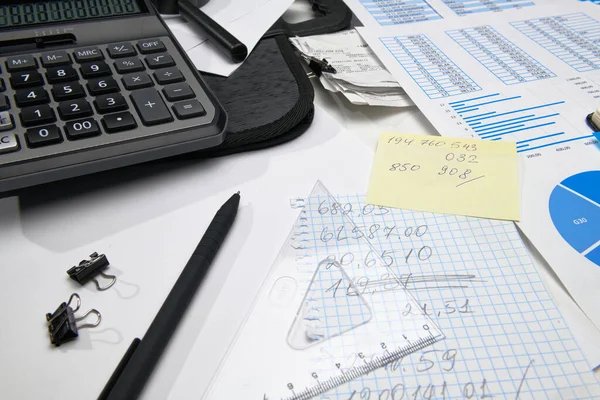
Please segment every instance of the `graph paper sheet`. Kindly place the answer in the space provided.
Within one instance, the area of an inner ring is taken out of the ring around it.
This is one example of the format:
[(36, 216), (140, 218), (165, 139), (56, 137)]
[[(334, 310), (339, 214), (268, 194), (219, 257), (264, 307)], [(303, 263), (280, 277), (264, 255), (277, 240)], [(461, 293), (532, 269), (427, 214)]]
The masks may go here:
[[(388, 365), (382, 373), (361, 377), (324, 395), (321, 399), (446, 399), (455, 398), (538, 399), (542, 398), (571, 399), (599, 398), (600, 387), (540, 278), (513, 223), (491, 220), (377, 207), (365, 204), (362, 196), (338, 196), (335, 204), (326, 196), (311, 197), (302, 201), (305, 223), (298, 233), (307, 244), (300, 251), (301, 259), (324, 258), (337, 259), (343, 266), (360, 265), (368, 272), (369, 260), (376, 256), (367, 248), (360, 252), (353, 244), (363, 233), (379, 252), (379, 256), (394, 269), (407, 289), (417, 298), (423, 311), (435, 321), (446, 336), (444, 340)], [(369, 278), (355, 276), (352, 281), (362, 296), (369, 296), (373, 285)], [(335, 215), (341, 213), (351, 217), (359, 231), (339, 222)], [(403, 315), (421, 311), (407, 307), (402, 310)]]
[[(358, 235), (347, 247), (348, 252), (368, 254), (363, 262), (347, 263), (347, 258), (322, 257), (313, 251), (306, 216), (302, 212), (282, 250), (266, 277), (247, 316), (204, 397), (208, 399), (239, 399), (306, 400), (361, 376), (387, 376), (382, 367), (444, 339), (443, 334), (430, 316), (420, 309), (419, 304), (392, 269), (387, 255), (380, 257), (365, 235)], [(356, 235), (361, 229), (353, 226), (349, 217), (341, 213), (328, 215), (328, 221), (335, 225), (343, 225)], [(317, 184), (311, 195), (330, 196), (322, 184)], [(335, 232), (322, 232), (325, 238), (334, 237)], [(410, 308), (412, 313), (403, 313)]]
[(600, 8), (592, 3), (567, 0), (558, 2), (545, 0), (521, 9), (507, 9), (499, 13), (484, 13), (407, 25), (379, 26), (357, 29), (380, 59), (442, 136), (479, 138), (483, 140), (515, 142), (520, 161), (521, 213), (520, 227), (556, 273), (573, 298), (594, 324), (600, 329), (600, 303), (596, 293), (600, 283), (600, 195), (586, 196), (579, 188), (560, 198), (563, 182), (577, 180), (589, 188), (598, 187), (600, 183), (594, 172), (600, 170), (600, 145), (586, 121), (586, 115), (594, 111), (600, 103)]

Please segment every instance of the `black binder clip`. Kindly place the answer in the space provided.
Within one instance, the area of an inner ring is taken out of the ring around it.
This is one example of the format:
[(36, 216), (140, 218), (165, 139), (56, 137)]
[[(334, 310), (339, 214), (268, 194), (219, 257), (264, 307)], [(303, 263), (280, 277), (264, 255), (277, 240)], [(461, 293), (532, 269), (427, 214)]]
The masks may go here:
[[(68, 303), (63, 302), (54, 313), (47, 313), (46, 316), (51, 343), (58, 347), (62, 344), (75, 339), (78, 337), (78, 329), (98, 326), (101, 321), (101, 316), (100, 312), (94, 309), (90, 309), (81, 317), (75, 317), (74, 314), (79, 310), (81, 303), (80, 297), (77, 293), (73, 293), (70, 297)], [(97, 318), (96, 322), (77, 326), (77, 322), (86, 318), (90, 314), (95, 314)], [(76, 299), (76, 307), (74, 310), (71, 306), (72, 299)]]
[[(113, 286), (116, 281), (116, 276), (103, 273), (102, 271), (108, 267), (109, 263), (105, 255), (99, 255), (95, 252), (90, 255), (90, 260), (83, 260), (78, 264), (80, 265), (70, 268), (67, 272), (70, 278), (83, 285), (92, 279), (95, 282), (96, 286), (99, 291), (103, 291), (108, 289)], [(95, 276), (100, 275), (107, 279), (111, 279), (111, 282), (106, 287), (101, 287)]]

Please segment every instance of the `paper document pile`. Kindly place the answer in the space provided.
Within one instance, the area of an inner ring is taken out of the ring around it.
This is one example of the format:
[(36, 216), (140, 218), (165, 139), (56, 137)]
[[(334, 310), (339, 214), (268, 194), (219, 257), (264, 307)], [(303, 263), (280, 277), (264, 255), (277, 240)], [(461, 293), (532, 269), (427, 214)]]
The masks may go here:
[(321, 60), (325, 59), (335, 69), (337, 73), (324, 72), (320, 78), (322, 85), (331, 92), (341, 92), (352, 104), (379, 106), (402, 107), (415, 105), (396, 80), (391, 75), (356, 31), (353, 29), (336, 33), (306, 37), (298, 37), (290, 38), (293, 45), (304, 54)]

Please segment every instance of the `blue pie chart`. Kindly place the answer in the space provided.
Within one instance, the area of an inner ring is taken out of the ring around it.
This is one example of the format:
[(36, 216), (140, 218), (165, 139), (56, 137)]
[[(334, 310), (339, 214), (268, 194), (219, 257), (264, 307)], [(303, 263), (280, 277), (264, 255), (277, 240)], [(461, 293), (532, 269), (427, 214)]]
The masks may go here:
[(554, 188), (551, 194), (549, 204), (550, 215), (554, 225), (565, 241), (569, 243), (571, 247), (600, 267), (600, 171), (587, 171), (568, 177)]

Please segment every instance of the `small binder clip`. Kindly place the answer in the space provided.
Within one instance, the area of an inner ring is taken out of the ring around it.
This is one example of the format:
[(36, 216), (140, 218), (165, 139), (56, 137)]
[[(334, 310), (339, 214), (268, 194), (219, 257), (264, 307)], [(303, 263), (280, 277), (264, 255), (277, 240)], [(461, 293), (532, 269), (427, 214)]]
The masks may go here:
[(595, 132), (596, 132), (600, 131), (600, 106), (599, 108), (595, 110), (595, 112), (588, 114), (586, 118), (586, 121), (589, 127)]
[[(109, 264), (107, 257), (103, 254), (99, 256), (97, 252), (90, 255), (90, 260), (82, 260), (77, 267), (75, 266), (66, 271), (69, 277), (82, 285), (91, 280), (95, 281), (96, 286), (99, 291), (103, 291), (108, 289), (113, 286), (116, 281), (116, 276), (106, 274), (102, 272)], [(108, 279), (112, 279), (108, 286), (101, 287), (95, 276), (100, 275)]]
[[(90, 309), (81, 317), (75, 317), (74, 314), (79, 310), (81, 303), (80, 297), (77, 293), (73, 293), (70, 297), (68, 303), (63, 302), (54, 313), (47, 313), (46, 316), (51, 343), (58, 347), (62, 344), (72, 340), (78, 337), (78, 329), (90, 327), (95, 327), (99, 325), (101, 321), (101, 316), (100, 312), (94, 309)], [(97, 316), (96, 322), (82, 325), (78, 327), (77, 322), (82, 320), (92, 313)], [(71, 303), (75, 298), (77, 304), (75, 309), (71, 308)]]

